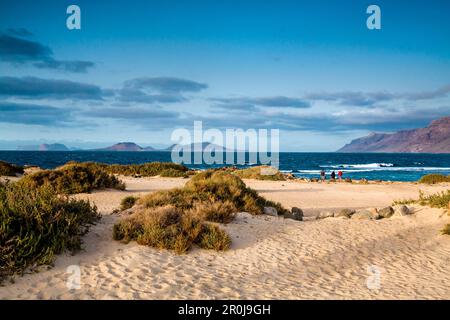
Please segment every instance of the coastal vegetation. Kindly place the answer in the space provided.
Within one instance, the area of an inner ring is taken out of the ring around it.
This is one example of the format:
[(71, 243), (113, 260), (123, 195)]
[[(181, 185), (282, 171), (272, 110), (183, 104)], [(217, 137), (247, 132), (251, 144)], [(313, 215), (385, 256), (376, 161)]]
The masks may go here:
[(137, 197), (133, 196), (127, 196), (121, 200), (121, 207), (120, 207), (122, 211), (125, 210), (132, 208), (135, 204), (138, 199)]
[(439, 192), (434, 194), (428, 195), (424, 195), (421, 191), (419, 198), (418, 203), (422, 205), (425, 205), (436, 208), (449, 208), (450, 200), (450, 190), (445, 190), (447, 191)]
[[(440, 192), (433, 194), (425, 195), (421, 190), (419, 194), (419, 199), (413, 200), (413, 199), (394, 201), (394, 204), (409, 204), (416, 203), (425, 206), (430, 206), (428, 207), (447, 209), (450, 215), (450, 190)], [(447, 224), (441, 232), (444, 234), (450, 235), (450, 224)]]
[(278, 170), (272, 167), (268, 166), (256, 166), (258, 167), (253, 167), (237, 170), (234, 173), (238, 176), (243, 179), (250, 179), (265, 180), (278, 181), (282, 181), (286, 180), (285, 176)]
[(97, 167), (83, 164), (77, 164), (75, 163), (52, 170), (43, 170), (23, 177), (18, 183), (32, 189), (47, 185), (51, 186), (56, 193), (63, 194), (89, 193), (97, 189), (111, 188), (121, 190), (125, 190), (125, 184), (116, 177)]
[(102, 170), (110, 174), (114, 174), (128, 176), (133, 176), (150, 177), (154, 176), (169, 177), (187, 177), (190, 173), (188, 168), (182, 165), (170, 162), (152, 162), (140, 164), (120, 165), (122, 164), (108, 164), (92, 162), (76, 163), (78, 162), (70, 162), (59, 168), (64, 168), (76, 165), (79, 166), (84, 166), (98, 170)]
[(155, 208), (148, 208), (141, 210), (122, 220), (113, 226), (113, 238), (116, 240), (121, 240), (125, 242), (136, 240), (138, 244), (145, 245), (161, 249), (170, 249), (180, 254), (185, 253), (195, 244), (201, 248), (212, 249), (219, 251), (228, 249), (231, 243), (231, 240), (227, 233), (215, 225), (209, 224), (189, 212), (185, 212), (178, 208), (169, 205)]
[(143, 207), (114, 225), (113, 236), (116, 240), (128, 241), (135, 240), (140, 244), (147, 245), (154, 247), (174, 250), (178, 253), (185, 253), (195, 244), (202, 248), (218, 250), (225, 250), (231, 245), (231, 240), (227, 233), (214, 223), (228, 223), (233, 220), (237, 212), (244, 211), (255, 215), (264, 213), (264, 207), (274, 207), (281, 215), (289, 212), (279, 204), (269, 201), (258, 195), (256, 191), (248, 188), (240, 178), (228, 172), (209, 170), (195, 175), (184, 187), (153, 193), (141, 198), (137, 202)]
[(450, 182), (450, 176), (446, 176), (441, 174), (428, 174), (426, 175), (425, 175), (419, 179), (419, 183), (429, 184), (433, 184), (445, 182)]
[(225, 205), (233, 205), (239, 211), (244, 211), (255, 215), (262, 214), (265, 207), (274, 207), (280, 215), (288, 211), (278, 203), (267, 200), (258, 195), (256, 191), (247, 187), (243, 181), (238, 177), (227, 172), (221, 171), (208, 170), (197, 174), (188, 181), (183, 188), (177, 188), (165, 191), (161, 191), (150, 194), (140, 199), (140, 203), (148, 208), (168, 205), (172, 205), (184, 210), (191, 209), (200, 204), (221, 202)]
[(15, 176), (18, 174), (23, 174), (24, 172), (24, 168), (20, 166), (12, 164), (2, 161), (0, 161), (0, 176)]
[(70, 199), (66, 196), (60, 196), (56, 195), (53, 188), (48, 185), (37, 187), (19, 183), (0, 184), (0, 281), (7, 276), (24, 272), (27, 268), (52, 263), (55, 255), (66, 250), (75, 251), (81, 248), (81, 236), (87, 232), (90, 226), (97, 221), (100, 217), (95, 206), (91, 206), (88, 201)]
[(411, 199), (395, 200), (392, 205), (399, 205), (414, 204), (414, 203), (435, 208), (441, 208), (450, 209), (450, 190), (445, 190), (447, 191), (439, 192), (434, 194), (426, 195), (423, 191), (419, 191), (419, 199)]

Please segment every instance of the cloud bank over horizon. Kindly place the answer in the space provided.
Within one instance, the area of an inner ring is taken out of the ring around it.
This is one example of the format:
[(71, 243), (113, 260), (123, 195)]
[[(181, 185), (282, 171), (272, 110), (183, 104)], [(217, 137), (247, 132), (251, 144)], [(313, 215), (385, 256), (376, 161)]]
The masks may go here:
[[(421, 13), (423, 20), (406, 33), (401, 15), (404, 10), (401, 6), (382, 0), (381, 7), (388, 12), (383, 29), (374, 34), (359, 24), (365, 13), (363, 5), (353, 4), (344, 9), (331, 1), (330, 8), (340, 19), (329, 21), (315, 4), (303, 2), (280, 5), (269, 1), (266, 7), (257, 8), (248, 3), (232, 6), (225, 4), (205, 4), (202, 12), (194, 3), (177, 10), (163, 4), (154, 4), (151, 11), (148, 3), (137, 3), (132, 6), (119, 2), (109, 8), (109, 15), (121, 23), (111, 25), (103, 16), (94, 21), (90, 15), (101, 8), (101, 4), (87, 3), (82, 5), (83, 27), (77, 31), (69, 31), (51, 16), (65, 6), (45, 1), (41, 5), (47, 8), (37, 20), (29, 17), (36, 4), (25, 1), (26, 12), (10, 0), (3, 5), (9, 12), (0, 16), (0, 132), (2, 140), (95, 141), (145, 141), (154, 145), (168, 144), (171, 131), (178, 128), (192, 129), (194, 121), (202, 121), (204, 128), (281, 129), (282, 151), (328, 151), (337, 149), (354, 138), (373, 132), (390, 132), (427, 126), (433, 120), (450, 114), (450, 45), (444, 40), (450, 38), (450, 23), (440, 7), (416, 3), (408, 7), (406, 14)], [(235, 22), (230, 26), (227, 18), (232, 14)], [(258, 12), (256, 16), (247, 16), (245, 12)]]

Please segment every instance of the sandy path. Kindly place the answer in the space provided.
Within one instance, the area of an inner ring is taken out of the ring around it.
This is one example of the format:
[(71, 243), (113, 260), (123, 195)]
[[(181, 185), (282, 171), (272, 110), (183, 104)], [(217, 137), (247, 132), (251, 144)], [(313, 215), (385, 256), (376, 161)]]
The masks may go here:
[[(450, 299), (450, 237), (440, 235), (438, 231), (450, 220), (441, 210), (416, 207), (416, 213), (412, 216), (373, 221), (358, 221), (333, 218), (315, 221), (300, 222), (265, 216), (255, 217), (243, 214), (226, 227), (233, 239), (232, 250), (222, 253), (195, 249), (187, 255), (179, 255), (133, 244), (124, 245), (111, 240), (111, 228), (118, 216), (109, 214), (128, 193), (138, 194), (183, 185), (187, 180), (165, 178), (127, 179), (128, 192), (104, 191), (78, 196), (95, 201), (104, 217), (85, 238), (85, 251), (72, 256), (63, 255), (58, 258), (53, 269), (26, 275), (0, 288), (0, 298), (51, 299), (177, 299), (188, 298), (211, 299), (269, 299), (326, 298), (349, 299), (362, 298), (427, 299), (431, 298)], [(289, 182), (245, 181), (271, 200), (279, 201), (288, 207), (295, 205), (312, 211), (321, 208), (383, 206), (398, 198), (412, 198), (417, 196), (419, 188), (431, 193), (447, 187), (443, 186), (424, 187), (412, 184), (364, 185), (326, 185)], [(65, 270), (70, 265), (78, 265), (81, 269), (81, 288), (69, 290), (65, 283), (72, 275)], [(366, 269), (372, 265), (372, 274)]]

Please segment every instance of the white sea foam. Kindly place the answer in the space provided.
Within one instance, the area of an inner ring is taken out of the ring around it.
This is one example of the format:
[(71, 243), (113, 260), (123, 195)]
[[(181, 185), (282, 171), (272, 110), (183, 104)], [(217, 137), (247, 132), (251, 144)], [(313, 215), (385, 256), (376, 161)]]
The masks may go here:
[(330, 165), (322, 165), (319, 167), (328, 168), (335, 168), (339, 169), (348, 168), (359, 168), (363, 169), (370, 168), (379, 168), (394, 167), (394, 164), (390, 163), (371, 163), (367, 164), (350, 164)]
[[(400, 171), (423, 172), (450, 172), (450, 167), (374, 167), (370, 168), (352, 167), (348, 167), (352, 169), (347, 169), (340, 167), (341, 171), (349, 173), (367, 172), (380, 171)], [(296, 170), (296, 173), (313, 174), (320, 174), (321, 170)], [(334, 170), (329, 169), (325, 171), (328, 175)]]

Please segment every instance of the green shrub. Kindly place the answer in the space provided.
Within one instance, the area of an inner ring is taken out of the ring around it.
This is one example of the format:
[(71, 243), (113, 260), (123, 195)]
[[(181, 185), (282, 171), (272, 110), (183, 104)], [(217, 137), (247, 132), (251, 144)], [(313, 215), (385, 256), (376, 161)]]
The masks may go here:
[(78, 163), (76, 162), (68, 162), (68, 163), (57, 169), (61, 169), (73, 166), (81, 166), (91, 168), (97, 170), (103, 170), (111, 174), (115, 174), (127, 176), (134, 176), (136, 175), (146, 177), (155, 176), (159, 175), (163, 177), (187, 177), (189, 173), (189, 169), (182, 165), (169, 162), (155, 162), (140, 164), (122, 165), (118, 164), (114, 164), (110, 165), (101, 163), (91, 162)]
[(406, 205), (413, 204), (418, 202), (418, 200), (412, 199), (403, 199), (399, 200), (394, 200), (392, 204), (392, 206), (401, 205)]
[(217, 227), (213, 229), (201, 220), (188, 212), (184, 212), (180, 209), (170, 205), (168, 206), (146, 209), (141, 210), (122, 220), (115, 224), (113, 228), (113, 239), (127, 242), (134, 240), (139, 244), (157, 248), (173, 250), (179, 254), (185, 253), (195, 244), (206, 249), (224, 250), (228, 248), (230, 243), (228, 235)]
[(286, 179), (284, 175), (278, 170), (269, 166), (255, 166), (257, 167), (252, 167), (244, 169), (240, 169), (233, 172), (242, 179), (255, 179), (260, 180), (281, 181), (285, 181)]
[(186, 183), (184, 187), (153, 193), (139, 199), (144, 208), (123, 219), (114, 225), (113, 232), (113, 239), (128, 241), (135, 240), (140, 244), (146, 245), (158, 248), (172, 249), (179, 253), (187, 252), (194, 243), (204, 249), (225, 250), (231, 245), (231, 239), (225, 231), (207, 221), (226, 223), (231, 222), (238, 211), (244, 211), (254, 214), (262, 214), (265, 206), (274, 206), (281, 215), (287, 212), (280, 204), (269, 201), (258, 195), (256, 191), (246, 187), (243, 181), (237, 176), (227, 172), (210, 170), (199, 173)]
[(448, 191), (445, 191), (430, 195), (426, 196), (421, 192), (420, 195), (418, 202), (422, 205), (427, 205), (431, 207), (440, 208), (449, 208), (450, 198), (450, 190), (446, 190)]
[(419, 183), (432, 184), (440, 183), (445, 182), (450, 182), (450, 176), (446, 176), (441, 174), (429, 174), (424, 176), (419, 179)]
[(54, 259), (55, 254), (61, 253), (65, 250), (75, 251), (81, 248), (81, 236), (87, 232), (90, 225), (96, 222), (100, 217), (95, 206), (91, 206), (89, 202), (81, 200), (74, 200), (64, 196), (56, 196), (52, 187), (31, 188), (23, 184), (12, 184), (0, 185), (0, 278), (17, 273), (21, 273), (28, 267), (51, 263)]
[(24, 171), (23, 167), (12, 164), (2, 161), (0, 161), (0, 176), (16, 176), (16, 174), (22, 174), (25, 172)]
[(71, 165), (61, 167), (55, 170), (44, 170), (24, 177), (19, 182), (32, 188), (39, 187), (45, 185), (51, 185), (57, 193), (61, 193), (70, 194), (90, 192), (97, 189), (112, 188), (120, 190), (125, 190), (125, 184), (113, 175), (109, 174), (100, 168), (86, 165), (71, 164)]
[(135, 204), (138, 199), (137, 197), (132, 196), (128, 196), (124, 198), (123, 198), (121, 202), (121, 209), (122, 211), (125, 210), (132, 208)]
[(228, 205), (232, 204), (236, 211), (244, 211), (255, 215), (263, 213), (264, 207), (268, 206), (275, 207), (280, 215), (288, 211), (279, 204), (269, 201), (258, 195), (257, 192), (247, 187), (243, 181), (238, 177), (225, 171), (217, 171), (209, 170), (197, 174), (188, 181), (183, 188), (177, 188), (165, 191), (161, 191), (150, 194), (140, 199), (140, 202), (147, 207), (154, 207), (168, 205), (172, 205), (178, 208), (184, 209), (192, 209), (200, 203), (214, 203), (219, 202), (223, 205), (228, 201)]

